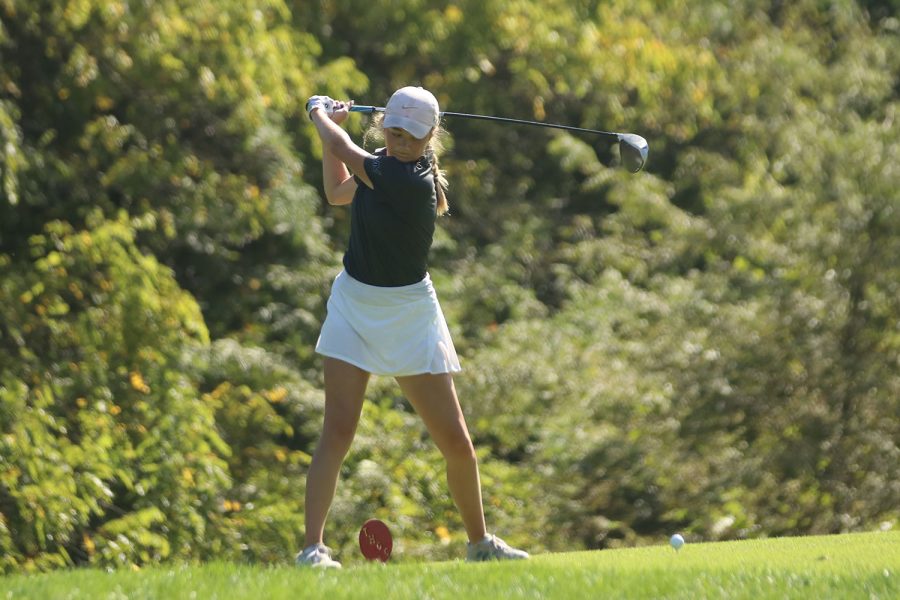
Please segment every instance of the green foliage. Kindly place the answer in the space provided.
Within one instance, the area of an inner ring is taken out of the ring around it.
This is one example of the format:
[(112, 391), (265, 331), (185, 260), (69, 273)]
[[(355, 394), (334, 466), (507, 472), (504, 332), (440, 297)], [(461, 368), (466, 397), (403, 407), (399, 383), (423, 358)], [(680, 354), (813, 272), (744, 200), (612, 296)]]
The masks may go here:
[(321, 421), (322, 392), (302, 378), (278, 355), (260, 348), (244, 347), (232, 340), (222, 339), (212, 344), (207, 353), (201, 386), (204, 391), (203, 401), (214, 413), (218, 431), (231, 451), (226, 461), (235, 484), (223, 500), (231, 537), (228, 554), (251, 560), (276, 561), (285, 556), (285, 548), (294, 549), (298, 532), (302, 531), (302, 515), (300, 511), (305, 485), (305, 472), (310, 460), (309, 449), (314, 444)]
[(229, 452), (216, 431), (214, 414), (198, 392), (194, 358), (209, 340), (197, 303), (177, 285), (170, 271), (136, 249), (129, 221), (96, 221), (90, 229), (77, 231), (65, 223), (53, 222), (29, 241), (29, 259), (13, 261), (3, 254), (4, 275), (0, 289), (3, 328), (0, 345), (0, 497), (4, 526), (3, 571), (19, 568), (30, 570), (75, 563), (138, 564), (211, 552), (217, 547), (218, 498), (230, 483), (223, 459)]

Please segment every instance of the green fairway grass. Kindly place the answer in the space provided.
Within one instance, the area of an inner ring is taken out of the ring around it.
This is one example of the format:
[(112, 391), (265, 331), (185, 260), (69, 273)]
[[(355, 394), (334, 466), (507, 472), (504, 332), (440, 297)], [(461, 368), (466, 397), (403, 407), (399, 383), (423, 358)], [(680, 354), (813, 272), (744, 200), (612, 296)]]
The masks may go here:
[(472, 564), (461, 562), (389, 564), (370, 564), (326, 572), (289, 566), (263, 567), (215, 563), (199, 566), (180, 566), (108, 573), (95, 570), (75, 570), (36, 575), (17, 575), (0, 578), (0, 598), (66, 599), (217, 598), (289, 599), (308, 598), (422, 599), (531, 598), (743, 598), (900, 598), (900, 531), (747, 541), (686, 544), (678, 553), (666, 545), (630, 549), (536, 555), (531, 561)]

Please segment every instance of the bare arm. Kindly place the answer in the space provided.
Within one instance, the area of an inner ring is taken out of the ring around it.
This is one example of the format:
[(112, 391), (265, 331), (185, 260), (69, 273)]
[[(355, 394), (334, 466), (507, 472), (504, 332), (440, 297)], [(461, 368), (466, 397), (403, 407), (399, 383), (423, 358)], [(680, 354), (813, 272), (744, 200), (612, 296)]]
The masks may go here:
[(325, 149), (322, 160), (323, 170), (323, 180), (326, 199), (330, 205), (345, 205), (351, 203), (357, 187), (357, 183), (349, 172), (345, 164)]
[[(348, 176), (347, 167), (369, 187), (373, 187), (372, 183), (365, 171), (364, 160), (373, 156), (350, 139), (349, 135), (320, 108), (315, 108), (310, 112), (310, 117), (315, 125), (323, 146), (323, 172), (325, 176), (326, 194), (331, 204), (347, 202), (332, 202), (332, 196), (328, 194), (331, 187), (335, 200), (343, 200), (350, 186), (347, 181), (355, 185), (354, 180)], [(337, 163), (341, 164), (339, 169)]]

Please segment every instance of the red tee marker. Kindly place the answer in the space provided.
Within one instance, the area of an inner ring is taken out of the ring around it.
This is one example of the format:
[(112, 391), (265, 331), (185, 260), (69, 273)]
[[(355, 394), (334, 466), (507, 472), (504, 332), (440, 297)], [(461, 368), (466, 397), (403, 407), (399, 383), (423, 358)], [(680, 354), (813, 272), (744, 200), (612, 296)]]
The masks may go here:
[(383, 522), (377, 519), (370, 519), (362, 526), (359, 536), (359, 543), (361, 551), (365, 558), (369, 560), (379, 560), (386, 563), (390, 557), (392, 549), (392, 538), (389, 530)]

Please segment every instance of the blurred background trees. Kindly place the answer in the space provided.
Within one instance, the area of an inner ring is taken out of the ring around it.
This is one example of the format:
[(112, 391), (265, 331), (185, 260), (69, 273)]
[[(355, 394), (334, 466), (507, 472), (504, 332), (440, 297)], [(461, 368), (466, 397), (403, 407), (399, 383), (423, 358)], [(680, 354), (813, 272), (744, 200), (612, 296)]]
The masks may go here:
[[(321, 425), (321, 366), (313, 351), (331, 280), (340, 267), (349, 215), (321, 201), (320, 150), (302, 107), (313, 92), (381, 105), (399, 85), (420, 84), (432, 89), (446, 109), (641, 133), (652, 145), (648, 168), (636, 177), (618, 168), (615, 150), (586, 136), (448, 119), (451, 217), (441, 219), (430, 268), (465, 366), (457, 385), (481, 459), (489, 526), (534, 552), (650, 543), (677, 528), (698, 540), (834, 532), (896, 525), (900, 495), (900, 130), (896, 123), (900, 83), (900, 22), (897, 2), (812, 1), (670, 2), (478, 0), (376, 3), (356, 1), (0, 0), (0, 572), (86, 564), (114, 566), (187, 558), (287, 561), (300, 545), (305, 471)], [(393, 382), (376, 378), (332, 513), (327, 540), (352, 563), (357, 527), (371, 515), (390, 522), (403, 558), (437, 559), (461, 556), (464, 534), (445, 487), (442, 460)], [(354, 116), (347, 127), (358, 138), (366, 119)]]

